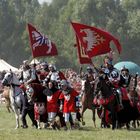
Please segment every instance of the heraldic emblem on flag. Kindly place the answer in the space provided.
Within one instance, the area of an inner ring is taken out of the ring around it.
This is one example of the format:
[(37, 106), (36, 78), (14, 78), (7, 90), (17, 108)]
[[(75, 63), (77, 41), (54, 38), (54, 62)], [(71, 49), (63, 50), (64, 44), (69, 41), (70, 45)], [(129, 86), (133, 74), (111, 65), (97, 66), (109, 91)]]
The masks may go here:
[(88, 26), (83, 24), (75, 23), (71, 23), (74, 29), (75, 33), (77, 37), (77, 38), (84, 48), (85, 52), (89, 57), (90, 58), (91, 58), (95, 56), (107, 53), (111, 51), (110, 44), (111, 41), (113, 41), (117, 48), (119, 53), (121, 52), (121, 46), (118, 40), (113, 36), (109, 33), (95, 27)]
[(30, 41), (32, 52), (33, 57), (36, 58), (34, 57), (47, 56), (52, 56), (57, 55), (57, 50), (55, 45), (52, 41), (48, 39), (48, 37), (42, 34), (38, 31), (37, 30), (37, 29), (30, 24), (28, 24), (28, 28)]
[(79, 41), (77, 36), (76, 37), (77, 44), (76, 45), (78, 51), (78, 55), (80, 64), (92, 64), (92, 61), (90, 57), (89, 59), (89, 57), (85, 51), (83, 46), (82, 45)]

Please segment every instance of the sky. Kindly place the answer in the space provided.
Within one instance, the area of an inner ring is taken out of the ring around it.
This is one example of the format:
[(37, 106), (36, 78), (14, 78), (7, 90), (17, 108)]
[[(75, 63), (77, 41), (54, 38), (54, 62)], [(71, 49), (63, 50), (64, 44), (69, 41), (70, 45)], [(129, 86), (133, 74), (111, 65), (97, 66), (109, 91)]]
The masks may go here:
[(38, 0), (41, 5), (43, 2), (48, 2), (49, 3), (53, 0)]

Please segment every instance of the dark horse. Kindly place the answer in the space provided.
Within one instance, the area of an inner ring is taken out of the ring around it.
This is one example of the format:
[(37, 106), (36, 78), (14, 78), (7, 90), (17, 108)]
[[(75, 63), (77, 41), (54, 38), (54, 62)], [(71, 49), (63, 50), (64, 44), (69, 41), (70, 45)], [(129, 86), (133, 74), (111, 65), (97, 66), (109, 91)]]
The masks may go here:
[[(130, 101), (131, 100), (122, 100), (123, 107), (122, 109), (118, 109), (119, 104), (118, 102), (117, 93), (112, 86), (112, 84), (108, 81), (109, 80), (103, 77), (105, 76), (101, 76), (100, 78), (99, 76), (99, 81), (96, 86), (96, 93), (100, 93), (101, 95), (99, 100), (99, 104), (103, 106), (105, 111), (104, 111), (105, 113), (107, 109), (110, 113), (110, 116), (108, 116), (111, 120), (112, 125), (112, 129), (116, 129), (115, 128), (120, 126), (120, 127), (125, 124), (129, 130), (129, 123), (131, 120), (135, 120), (139, 115), (138, 109), (135, 107), (131, 106)], [(108, 117), (106, 115), (106, 113), (104, 117)]]
[(95, 86), (95, 94), (98, 95), (99, 99), (97, 100), (98, 104), (103, 106), (104, 110), (105, 113), (107, 109), (110, 112), (112, 125), (112, 129), (115, 129), (116, 128), (117, 120), (117, 114), (115, 109), (116, 107), (116, 99), (114, 93), (113, 95), (113, 90), (109, 83), (104, 74), (102, 75), (100, 75), (98, 79), (98, 81)]
[(93, 104), (94, 92), (94, 84), (89, 83), (94, 80), (93, 79), (92, 75), (89, 75), (86, 79), (85, 81), (81, 81), (83, 82), (82, 86), (84, 87), (83, 89), (83, 93), (81, 101), (82, 102), (81, 115), (81, 121), (84, 126), (85, 124), (84, 120), (83, 122), (83, 117), (84, 113), (86, 110), (87, 109), (93, 110), (92, 111), (92, 116), (93, 114), (92, 118), (94, 125), (94, 127), (96, 127), (95, 118), (95, 108)]
[(46, 88), (40, 84), (36, 83), (32, 83), (27, 86), (27, 90), (28, 100), (30, 100), (34, 102), (34, 106), (35, 120), (37, 121), (38, 129), (42, 128), (40, 126), (40, 122), (42, 122), (46, 123), (47, 121), (47, 114), (46, 103), (47, 105), (46, 95), (43, 94), (43, 92)]
[[(133, 128), (136, 128), (136, 121), (138, 126), (139, 126), (140, 114), (140, 91), (139, 93), (140, 89), (140, 84), (139, 79), (137, 73), (135, 76), (131, 76), (130, 83), (128, 89), (128, 95), (130, 100), (131, 106), (131, 108), (132, 106), (134, 110), (135, 108), (135, 115), (133, 112), (133, 116), (132, 120), (133, 118), (133, 123), (131, 124), (135, 127)], [(137, 115), (136, 111), (139, 112), (139, 115)]]

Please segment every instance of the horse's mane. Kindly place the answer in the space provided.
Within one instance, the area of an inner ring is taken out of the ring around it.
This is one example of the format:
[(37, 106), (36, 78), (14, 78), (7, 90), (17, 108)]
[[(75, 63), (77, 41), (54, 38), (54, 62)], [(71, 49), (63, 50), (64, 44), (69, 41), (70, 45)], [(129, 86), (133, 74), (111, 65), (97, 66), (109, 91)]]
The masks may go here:
[(105, 80), (107, 79), (101, 79), (103, 80), (99, 80), (97, 84), (97, 88), (101, 91), (102, 96), (106, 97), (111, 95), (113, 92), (113, 88), (112, 90), (113, 86), (112, 88), (111, 84), (108, 84), (110, 83)]

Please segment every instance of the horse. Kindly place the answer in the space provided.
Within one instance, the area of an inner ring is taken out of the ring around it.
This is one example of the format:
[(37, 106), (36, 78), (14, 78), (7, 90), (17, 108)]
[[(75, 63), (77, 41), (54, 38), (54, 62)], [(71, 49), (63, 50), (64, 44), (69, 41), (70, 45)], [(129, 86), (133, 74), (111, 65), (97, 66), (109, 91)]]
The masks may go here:
[(128, 93), (131, 105), (132, 105), (135, 109), (136, 107), (139, 113), (139, 117), (134, 119), (132, 124), (135, 129), (136, 127), (136, 121), (138, 126), (140, 125), (139, 123), (140, 117), (140, 80), (137, 74), (136, 75), (131, 77), (130, 82), (128, 89), (129, 92)]
[(94, 127), (96, 127), (95, 118), (95, 108), (93, 104), (94, 93), (94, 89), (93, 85), (90, 84), (91, 79), (90, 81), (87, 77), (85, 81), (84, 79), (82, 82), (82, 88), (83, 94), (81, 98), (81, 105), (82, 103), (81, 112), (81, 119), (82, 125), (85, 125), (85, 123), (83, 119), (84, 113), (87, 109), (90, 109), (92, 112), (92, 118), (94, 125)]
[(47, 121), (47, 115), (46, 102), (47, 104), (46, 100), (47, 102), (46, 97), (47, 96), (43, 94), (43, 91), (47, 88), (41, 85), (42, 84), (35, 83), (31, 83), (27, 85), (27, 90), (26, 90), (28, 98), (28, 100), (32, 101), (33, 103), (34, 101), (34, 106), (35, 120), (37, 121), (37, 125), (38, 129), (41, 129), (41, 124), (39, 123), (43, 122), (46, 123)]
[[(96, 100), (98, 104), (99, 105), (103, 107), (104, 109), (104, 119), (106, 119), (105, 116), (106, 118), (105, 114), (106, 116), (106, 110), (108, 110), (110, 112), (112, 125), (112, 130), (114, 130), (117, 126), (117, 119), (116, 106), (117, 102), (114, 94), (113, 93), (113, 89), (112, 89), (110, 84), (106, 78), (105, 74), (99, 73), (99, 77), (97, 78), (97, 82), (95, 84), (95, 91), (96, 97), (95, 95), (96, 99), (98, 95), (98, 99)], [(95, 102), (94, 103), (95, 105)]]
[(16, 75), (16, 74), (11, 71), (7, 73), (6, 73), (2, 81), (3, 86), (9, 86), (10, 88), (9, 94), (11, 106), (15, 114), (16, 121), (16, 125), (15, 129), (19, 128), (20, 111), (19, 110), (21, 106), (20, 95), (21, 92), (23, 92), (20, 88), (20, 83)]
[(4, 97), (6, 105), (6, 107), (9, 113), (12, 111), (13, 113), (13, 110), (11, 104), (9, 95), (10, 91), (10, 88), (5, 86), (3, 89), (2, 96)]
[[(105, 110), (104, 117), (107, 117), (110, 119), (110, 123), (112, 123), (112, 129), (114, 129), (120, 126), (120, 127), (125, 124), (126, 124), (127, 129), (129, 129), (129, 122), (132, 120), (136, 119), (139, 115), (138, 111), (136, 107), (132, 107), (129, 99), (125, 100), (122, 100), (123, 108), (119, 109), (118, 106), (119, 104), (117, 94), (118, 94), (116, 90), (108, 80), (108, 79), (105, 78), (101, 76), (100, 78), (99, 76), (99, 82), (97, 82), (96, 89), (95, 93), (96, 92), (97, 94), (100, 90), (101, 97), (99, 98), (102, 98), (98, 100), (99, 104), (101, 104), (104, 108)], [(106, 110), (110, 112), (111, 113), (107, 115), (109, 116), (106, 116)], [(105, 119), (106, 121), (106, 118)]]

